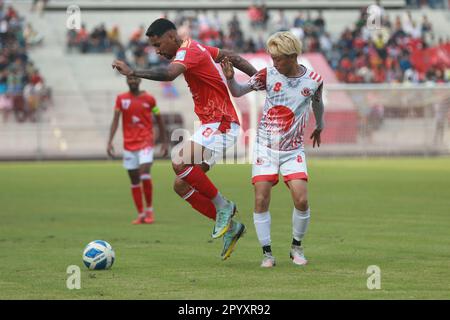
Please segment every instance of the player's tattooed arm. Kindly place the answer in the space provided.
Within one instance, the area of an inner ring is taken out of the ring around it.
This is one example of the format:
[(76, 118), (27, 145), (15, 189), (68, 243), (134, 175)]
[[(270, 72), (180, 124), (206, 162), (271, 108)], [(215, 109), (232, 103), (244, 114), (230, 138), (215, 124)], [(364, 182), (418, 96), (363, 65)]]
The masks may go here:
[(323, 102), (322, 95), (323, 84), (321, 84), (317, 90), (312, 98), (312, 105), (313, 111), (316, 121), (316, 127), (312, 134), (310, 138), (313, 140), (313, 147), (315, 147), (316, 143), (319, 148), (321, 141), (321, 133), (323, 129), (324, 125), (324, 119), (323, 121), (324, 115), (324, 106)]
[(132, 74), (134, 76), (141, 78), (158, 81), (172, 81), (185, 71), (185, 67), (182, 64), (174, 63), (167, 66), (157, 67), (146, 70), (134, 70)]
[(126, 76), (133, 76), (146, 79), (158, 81), (172, 81), (185, 71), (185, 67), (181, 64), (176, 63), (172, 63), (167, 66), (157, 67), (145, 70), (134, 70), (128, 66), (125, 62), (119, 60), (115, 60), (112, 65), (112, 67), (118, 70), (122, 74)]
[(220, 63), (222, 68), (223, 73), (227, 80), (228, 87), (230, 91), (234, 97), (239, 97), (253, 90), (249, 84), (250, 83), (241, 84), (235, 81), (234, 76), (234, 72), (233, 65), (228, 58), (229, 57), (224, 57)]
[(323, 113), (324, 115), (324, 106), (322, 96), (323, 85), (322, 83), (316, 91), (312, 98), (312, 106), (316, 121), (316, 129), (318, 129), (322, 130), (324, 126)]
[(232, 51), (223, 49), (220, 49), (215, 61), (219, 63), (220, 62), (221, 62), (226, 56), (233, 65), (235, 67), (245, 73), (251, 77), (252, 76), (257, 72), (256, 68), (252, 66), (249, 62), (237, 54)]

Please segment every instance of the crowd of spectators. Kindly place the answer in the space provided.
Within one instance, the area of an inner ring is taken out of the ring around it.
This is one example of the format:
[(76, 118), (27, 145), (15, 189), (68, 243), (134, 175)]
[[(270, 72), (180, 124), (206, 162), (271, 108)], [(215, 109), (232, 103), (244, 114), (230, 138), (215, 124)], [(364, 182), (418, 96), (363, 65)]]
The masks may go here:
[(85, 24), (82, 24), (80, 30), (73, 29), (69, 29), (67, 33), (67, 49), (69, 52), (76, 50), (81, 53), (93, 53), (114, 52), (121, 49), (120, 31), (118, 26), (114, 26), (108, 31), (103, 23), (95, 27), (89, 32)]
[(408, 82), (417, 83), (432, 80), (436, 82), (446, 82), (450, 80), (445, 77), (445, 70), (443, 66), (437, 66), (423, 74), (414, 67), (411, 57), (414, 50), (421, 50), (444, 43), (444, 39), (436, 39), (433, 33), (433, 27), (425, 13), (419, 23), (413, 19), (410, 12), (406, 13), (403, 17), (398, 15), (393, 20), (381, 10), (381, 28), (370, 28), (367, 24), (367, 11), (363, 9), (360, 16), (354, 27), (345, 29), (338, 40), (332, 44), (331, 50), (322, 50), (340, 81), (350, 83), (391, 83)]
[(27, 54), (27, 50), (31, 47), (40, 43), (42, 39), (33, 29), (31, 25), (26, 23), (23, 19), (12, 6), (5, 6), (2, 0), (0, 0), (0, 111), (4, 122), (8, 121), (12, 114), (18, 122), (29, 121), (37, 121), (38, 111), (46, 108), (50, 98), (50, 90), (46, 87), (43, 79), (39, 71)]
[(449, 0), (406, 0), (406, 5), (408, 8), (412, 8), (417, 9), (427, 7), (433, 9), (442, 9), (446, 8), (446, 4), (445, 2)]
[[(403, 16), (396, 16), (392, 20), (377, 0), (376, 6), (380, 13), (380, 25), (375, 28), (368, 26), (368, 17), (367, 8), (362, 8), (359, 18), (352, 27), (348, 27), (336, 39), (328, 32), (326, 21), (322, 11), (301, 10), (293, 19), (287, 18), (284, 10), (268, 10), (264, 4), (252, 4), (247, 11), (248, 22), (241, 20), (235, 12), (228, 21), (222, 21), (217, 11), (178, 11), (169, 18), (167, 13), (161, 15), (170, 19), (175, 23), (182, 38), (190, 37), (208, 45), (232, 50), (239, 53), (256, 53), (265, 51), (265, 40), (269, 34), (279, 31), (290, 31), (302, 41), (304, 53), (319, 52), (325, 56), (340, 82), (355, 83), (421, 82), (428, 80), (439, 82), (450, 81), (443, 68), (434, 68), (423, 74), (415, 69), (411, 60), (411, 51), (416, 48), (422, 49), (444, 43), (444, 39), (438, 39), (434, 36), (432, 24), (424, 13), (420, 22), (414, 20), (409, 12)], [(102, 23), (89, 33), (84, 25), (79, 31), (71, 30), (68, 35), (68, 47), (71, 49), (76, 47), (82, 52), (114, 52), (117, 58), (125, 60), (135, 67), (146, 68), (168, 62), (158, 55), (145, 36), (145, 26), (141, 25), (133, 32), (124, 45), (121, 41), (119, 29), (116, 25), (108, 32)], [(435, 7), (441, 5), (438, 0), (417, 2), (420, 6), (425, 5)], [(241, 23), (249, 23), (252, 34), (244, 34)]]

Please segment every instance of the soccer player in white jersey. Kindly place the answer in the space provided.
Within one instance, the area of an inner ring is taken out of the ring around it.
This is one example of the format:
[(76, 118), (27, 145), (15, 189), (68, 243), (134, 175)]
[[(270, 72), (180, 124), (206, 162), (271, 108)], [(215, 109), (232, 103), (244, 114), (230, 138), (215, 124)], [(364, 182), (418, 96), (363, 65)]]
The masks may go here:
[(292, 229), (293, 237), (290, 256), (294, 264), (299, 265), (307, 264), (301, 243), (305, 235), (310, 219), (310, 210), (308, 202), (307, 187), (308, 176), (303, 141), (303, 137), (311, 102), (316, 122), (316, 127), (311, 136), (313, 147), (320, 146), (323, 127), (323, 116), (324, 108), (322, 100), (323, 79), (319, 74), (298, 63), (297, 58), (301, 51), (301, 44), (291, 32), (277, 32), (267, 40), (267, 50), (273, 61), (273, 66), (261, 70), (256, 74), (245, 84), (237, 83), (234, 79), (234, 71), (231, 62), (225, 59), (221, 65), (230, 90), (233, 96), (239, 97), (253, 90), (266, 90), (266, 98), (262, 117), (258, 126), (252, 168), (252, 181), (255, 192), (255, 208), (253, 216), (257, 236), (263, 250), (263, 256), (262, 267), (275, 267), (275, 259), (272, 254), (270, 229), (271, 225), (271, 217), (269, 208), (271, 189), (278, 181), (280, 172), (289, 189), (294, 203), (294, 207), (292, 215)]

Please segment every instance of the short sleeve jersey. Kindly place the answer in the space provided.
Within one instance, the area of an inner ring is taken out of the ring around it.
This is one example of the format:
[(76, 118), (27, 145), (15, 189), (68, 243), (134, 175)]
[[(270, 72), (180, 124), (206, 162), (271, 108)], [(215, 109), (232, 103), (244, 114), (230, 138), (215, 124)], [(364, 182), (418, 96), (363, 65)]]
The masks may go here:
[(217, 65), (214, 60), (219, 54), (219, 49), (214, 47), (205, 46), (191, 39), (187, 39), (178, 50), (172, 63), (181, 63), (186, 69), (184, 76), (186, 81), (190, 89), (194, 102), (195, 112), (203, 124), (218, 122), (239, 123), (238, 117), (228, 91), (226, 81), (222, 73), (220, 66)]
[(144, 91), (137, 96), (133, 95), (129, 92), (123, 93), (117, 96), (115, 106), (115, 110), (122, 112), (122, 124), (124, 145), (124, 149), (130, 151), (135, 151), (150, 147), (154, 145), (153, 136), (152, 111), (156, 106), (156, 101), (154, 97)]
[(297, 77), (288, 77), (278, 72), (275, 67), (270, 67), (261, 70), (249, 79), (249, 84), (253, 90), (266, 90), (266, 97), (265, 104), (263, 108), (263, 114), (257, 129), (257, 142), (270, 148), (283, 151), (287, 151), (299, 148), (303, 148), (303, 139), (304, 131), (308, 118), (311, 100), (322, 87), (323, 79), (318, 73), (305, 67), (303, 73)]

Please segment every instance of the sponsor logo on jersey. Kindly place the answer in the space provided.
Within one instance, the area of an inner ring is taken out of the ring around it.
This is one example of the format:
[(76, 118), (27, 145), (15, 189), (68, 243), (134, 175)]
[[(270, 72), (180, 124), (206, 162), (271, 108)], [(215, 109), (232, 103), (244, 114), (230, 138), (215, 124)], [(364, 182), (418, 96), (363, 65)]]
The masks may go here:
[(121, 102), (122, 107), (125, 111), (126, 110), (130, 107), (131, 101), (130, 99), (122, 99)]
[(306, 88), (303, 88), (301, 93), (302, 93), (303, 96), (308, 97), (312, 94), (312, 90), (308, 88), (304, 87)]
[(256, 165), (262, 165), (264, 161), (260, 158), (258, 157), (256, 160)]
[(141, 122), (140, 121), (139, 117), (133, 115), (132, 118), (133, 125), (134, 124)]
[(186, 50), (179, 50), (176, 54), (176, 56), (174, 60), (175, 61), (184, 61), (186, 54)]

